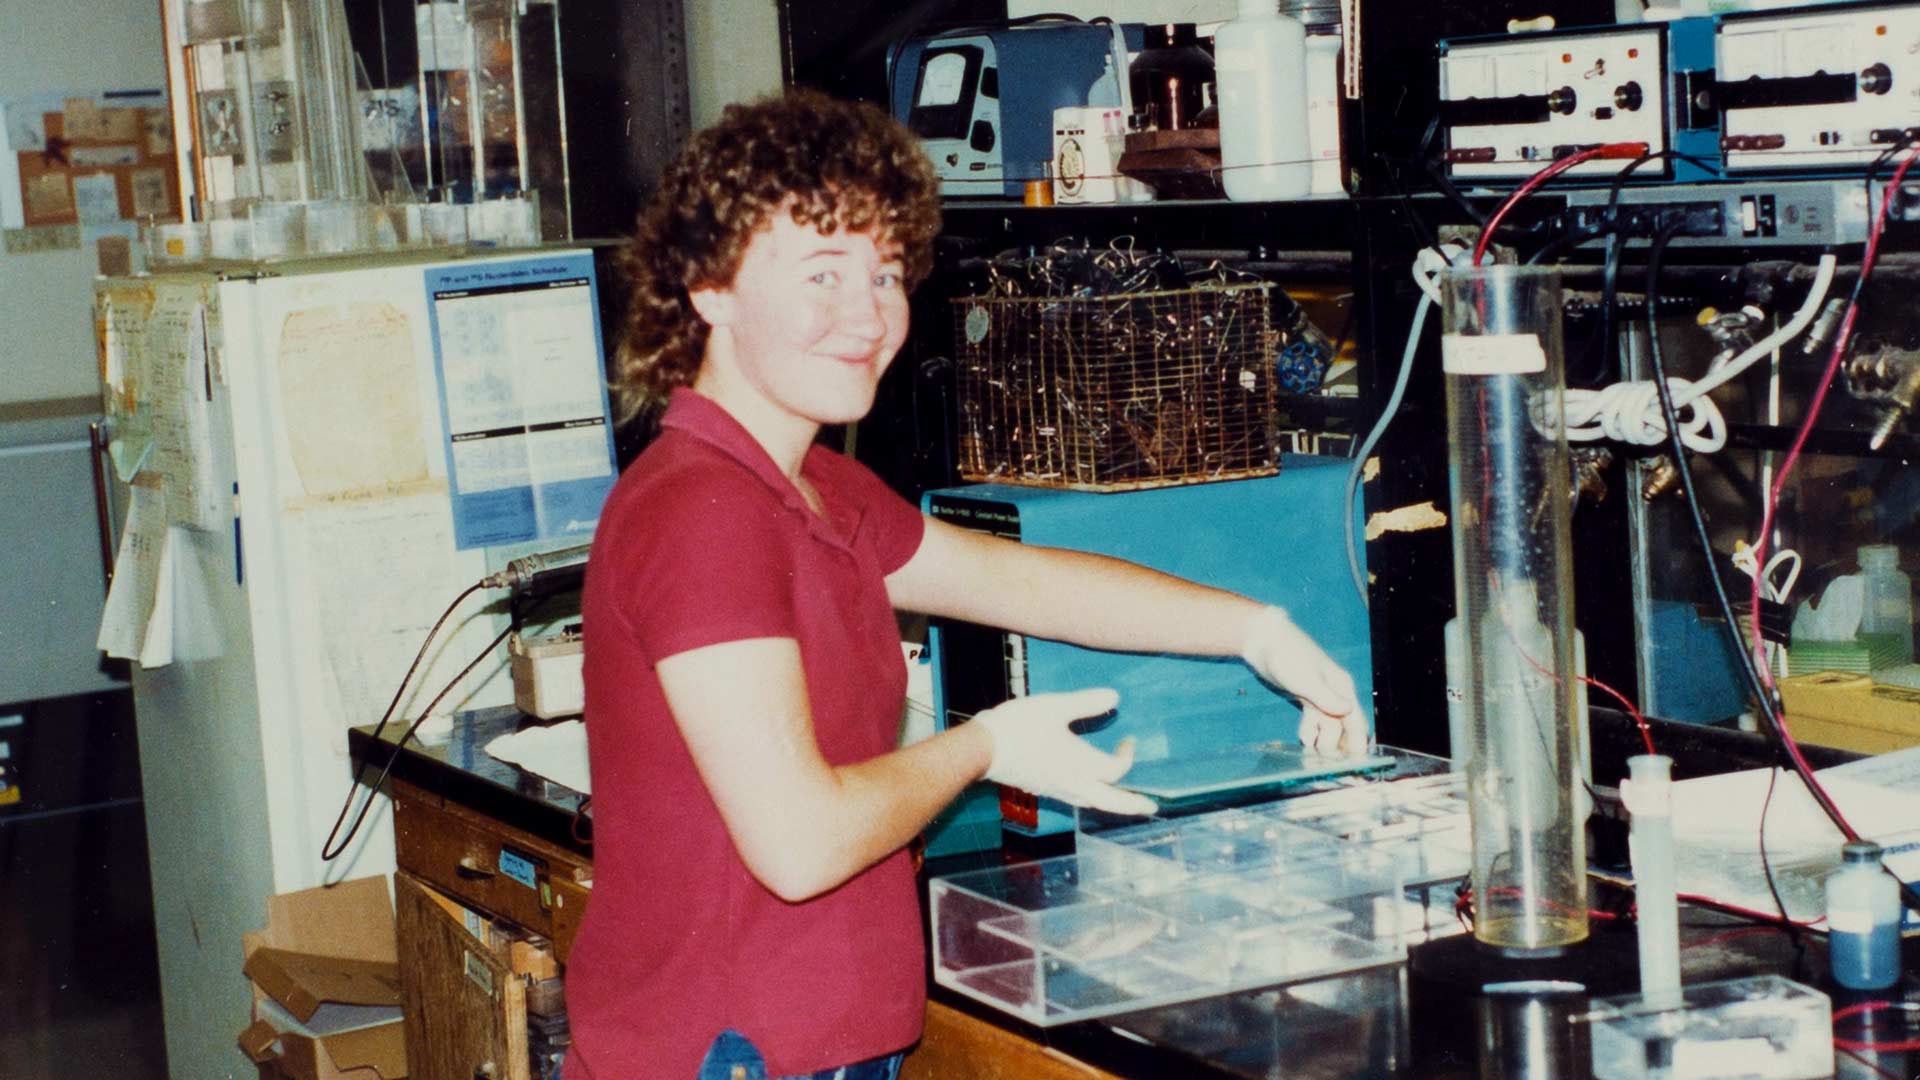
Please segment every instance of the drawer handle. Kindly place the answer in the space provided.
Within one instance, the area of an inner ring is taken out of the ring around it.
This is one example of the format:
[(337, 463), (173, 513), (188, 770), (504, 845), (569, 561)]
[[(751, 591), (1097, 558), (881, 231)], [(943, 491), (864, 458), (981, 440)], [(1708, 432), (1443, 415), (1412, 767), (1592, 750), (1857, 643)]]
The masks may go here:
[(478, 881), (491, 879), (496, 876), (495, 872), (482, 866), (472, 857), (461, 858), (455, 867), (456, 874), (463, 879)]

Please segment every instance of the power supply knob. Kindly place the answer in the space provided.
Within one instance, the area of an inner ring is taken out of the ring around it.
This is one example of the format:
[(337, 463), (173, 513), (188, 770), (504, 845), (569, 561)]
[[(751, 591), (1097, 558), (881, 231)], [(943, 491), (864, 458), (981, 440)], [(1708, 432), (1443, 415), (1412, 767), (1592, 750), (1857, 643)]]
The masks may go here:
[(1572, 87), (1563, 87), (1551, 92), (1547, 98), (1548, 107), (1553, 112), (1564, 115), (1571, 115), (1577, 107), (1577, 95)]
[(1616, 88), (1614, 95), (1614, 102), (1617, 107), (1625, 111), (1637, 111), (1644, 104), (1644, 96), (1642, 88), (1637, 81), (1630, 81)]
[(1861, 72), (1859, 85), (1862, 91), (1875, 95), (1883, 95), (1889, 92), (1893, 83), (1892, 73), (1888, 65), (1882, 62), (1873, 64)]

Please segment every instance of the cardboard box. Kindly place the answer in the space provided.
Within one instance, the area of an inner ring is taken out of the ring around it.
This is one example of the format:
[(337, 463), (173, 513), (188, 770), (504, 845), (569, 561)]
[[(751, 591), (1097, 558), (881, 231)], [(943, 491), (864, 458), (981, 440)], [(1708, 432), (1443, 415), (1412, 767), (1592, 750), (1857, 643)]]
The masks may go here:
[(244, 936), (244, 971), (254, 984), (254, 1021), (239, 1037), (240, 1048), (258, 1065), (262, 1080), (399, 1080), (408, 1074), (392, 903), (385, 878), (373, 877), (269, 898), (266, 929)]
[(1784, 678), (1779, 684), (1789, 730), (1800, 741), (1872, 755), (1920, 745), (1920, 692), (1908, 687), (1875, 684), (1868, 675), (1828, 671)]

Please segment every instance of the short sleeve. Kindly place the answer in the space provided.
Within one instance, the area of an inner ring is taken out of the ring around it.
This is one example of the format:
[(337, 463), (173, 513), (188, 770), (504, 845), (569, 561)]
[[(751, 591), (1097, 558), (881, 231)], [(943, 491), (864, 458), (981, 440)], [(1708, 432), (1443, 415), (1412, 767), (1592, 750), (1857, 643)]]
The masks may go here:
[(793, 560), (778, 507), (755, 478), (732, 466), (720, 465), (676, 469), (655, 478), (637, 498), (623, 501), (615, 518), (601, 521), (601, 531), (615, 530), (609, 538), (611, 578), (597, 583), (616, 592), (608, 598), (648, 662), (711, 645), (755, 638), (796, 636), (792, 603)]
[(866, 466), (847, 456), (816, 447), (811, 463), (824, 471), (837, 491), (861, 512), (861, 542), (872, 544), (883, 574), (890, 574), (906, 564), (917, 551), (924, 536), (925, 520), (919, 509), (892, 489)]

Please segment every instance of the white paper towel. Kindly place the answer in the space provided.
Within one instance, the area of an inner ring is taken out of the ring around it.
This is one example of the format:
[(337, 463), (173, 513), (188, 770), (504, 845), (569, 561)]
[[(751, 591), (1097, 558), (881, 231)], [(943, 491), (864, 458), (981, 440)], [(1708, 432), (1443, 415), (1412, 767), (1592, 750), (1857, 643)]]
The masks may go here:
[(499, 760), (510, 763), (583, 794), (591, 794), (591, 786), (585, 725), (581, 720), (576, 719), (544, 727), (532, 727), (494, 739), (485, 746), (485, 752)]

